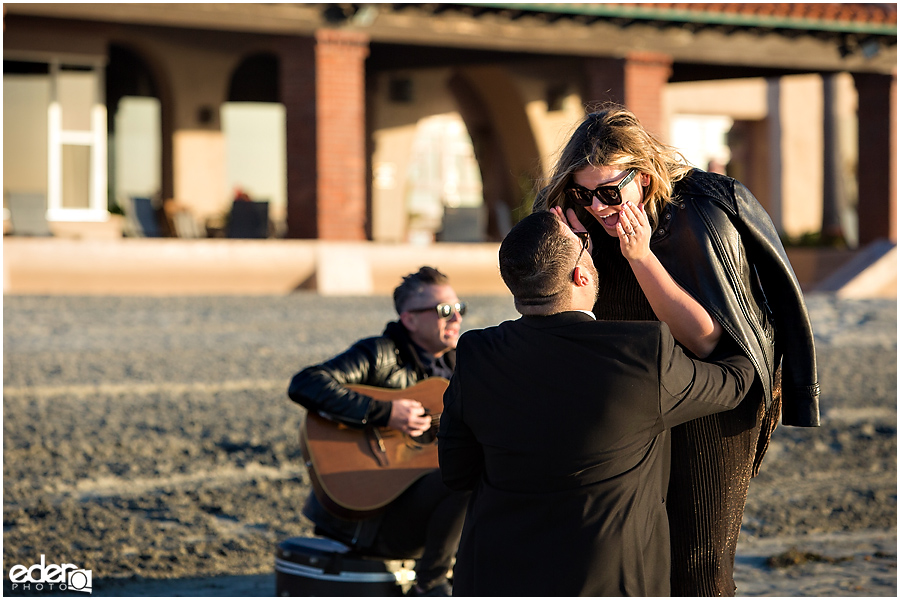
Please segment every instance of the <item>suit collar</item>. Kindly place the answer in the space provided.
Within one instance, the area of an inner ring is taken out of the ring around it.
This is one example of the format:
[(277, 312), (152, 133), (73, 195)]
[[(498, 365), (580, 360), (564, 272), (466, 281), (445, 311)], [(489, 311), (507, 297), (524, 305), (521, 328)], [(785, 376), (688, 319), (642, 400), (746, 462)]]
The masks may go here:
[(591, 322), (595, 320), (589, 315), (580, 311), (567, 311), (546, 316), (522, 316), (519, 320), (525, 325), (535, 328), (557, 327), (582, 322)]

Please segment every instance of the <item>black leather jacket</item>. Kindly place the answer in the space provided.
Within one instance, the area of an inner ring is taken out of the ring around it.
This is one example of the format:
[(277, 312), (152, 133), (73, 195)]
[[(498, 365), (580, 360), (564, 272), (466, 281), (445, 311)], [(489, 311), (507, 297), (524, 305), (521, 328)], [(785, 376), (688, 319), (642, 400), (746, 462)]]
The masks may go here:
[[(362, 427), (368, 424), (386, 426), (390, 411), (390, 403), (375, 400), (368, 396), (346, 389), (344, 384), (363, 384), (383, 388), (402, 389), (410, 386), (427, 377), (426, 370), (404, 326), (398, 322), (387, 323), (383, 336), (366, 338), (356, 342), (346, 351), (322, 364), (308, 367), (294, 376), (288, 390), (289, 397), (309, 410), (325, 414), (331, 418), (351, 426)], [(452, 371), (455, 362), (455, 349), (444, 354), (443, 359)]]
[(753, 363), (764, 387), (767, 406), (771, 403), (774, 372), (782, 364), (782, 423), (795, 426), (819, 426), (817, 370), (813, 334), (803, 295), (777, 232), (769, 216), (747, 188), (732, 178), (695, 170), (674, 185), (673, 203), (665, 206), (651, 240), (651, 249), (674, 279), (718, 320), (725, 332), (735, 340)]

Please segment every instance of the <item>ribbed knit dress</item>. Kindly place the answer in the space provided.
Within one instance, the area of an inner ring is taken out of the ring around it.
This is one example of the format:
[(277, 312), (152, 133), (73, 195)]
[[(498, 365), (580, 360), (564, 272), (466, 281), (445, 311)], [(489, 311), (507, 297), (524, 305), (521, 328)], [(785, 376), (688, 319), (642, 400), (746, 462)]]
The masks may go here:
[[(778, 417), (780, 405), (773, 401), (772, 407), (766, 415), (762, 386), (757, 380), (740, 406), (736, 409), (690, 421), (671, 430), (672, 461), (667, 503), (671, 549), (671, 596), (734, 596), (733, 567), (736, 547), (750, 478), (754, 474)], [(620, 249), (618, 239), (608, 235), (601, 227), (588, 224), (594, 246), (593, 257), (599, 275), (599, 295), (593, 313), (599, 320), (658, 320)]]

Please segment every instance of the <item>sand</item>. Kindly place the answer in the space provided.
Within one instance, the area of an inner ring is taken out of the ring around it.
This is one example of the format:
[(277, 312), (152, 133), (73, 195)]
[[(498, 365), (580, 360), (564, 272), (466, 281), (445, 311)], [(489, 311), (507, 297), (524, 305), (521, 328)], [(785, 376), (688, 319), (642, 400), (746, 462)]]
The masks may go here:
[[(359, 337), (376, 334), (393, 315), (389, 298), (326, 298), (302, 293), (276, 297), (128, 298), (5, 296), (4, 301), (3, 537), (5, 592), (11, 594), (7, 574), (12, 566), (66, 562), (92, 571), (94, 596), (265, 596), (274, 594), (274, 549), (280, 539), (311, 534), (311, 525), (298, 513), (309, 488), (296, 440), (303, 410), (286, 397), (287, 382), (298, 369), (339, 352)], [(896, 300), (838, 300), (828, 295), (809, 295), (808, 301), (816, 335), (822, 393), (823, 427), (808, 429), (778, 426), (759, 477), (752, 481), (736, 563), (739, 596), (896, 596), (897, 388)], [(508, 297), (473, 297), (464, 328), (485, 327), (516, 316)]]

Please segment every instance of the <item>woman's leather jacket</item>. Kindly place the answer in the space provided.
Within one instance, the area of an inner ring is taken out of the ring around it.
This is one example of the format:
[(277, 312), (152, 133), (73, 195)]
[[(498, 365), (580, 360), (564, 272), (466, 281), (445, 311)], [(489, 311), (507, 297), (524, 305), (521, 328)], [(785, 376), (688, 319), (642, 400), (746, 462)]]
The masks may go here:
[(774, 374), (778, 366), (782, 365), (782, 423), (795, 426), (819, 426), (819, 417), (817, 372), (813, 333), (801, 289), (776, 230), (769, 216), (745, 186), (729, 177), (694, 170), (674, 185), (673, 202), (664, 208), (651, 238), (651, 249), (674, 279), (713, 316), (753, 362), (764, 387), (767, 406), (771, 403)]

